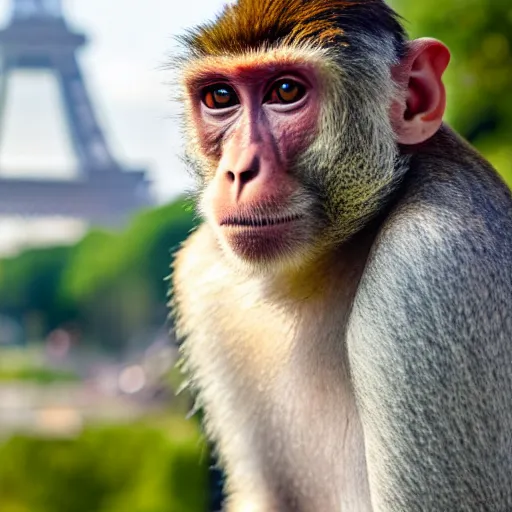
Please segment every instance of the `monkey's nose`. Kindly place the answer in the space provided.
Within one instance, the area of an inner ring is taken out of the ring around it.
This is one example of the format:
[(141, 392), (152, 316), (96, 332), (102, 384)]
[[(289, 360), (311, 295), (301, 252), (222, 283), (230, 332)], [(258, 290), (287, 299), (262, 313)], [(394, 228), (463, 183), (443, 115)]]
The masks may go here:
[(260, 160), (257, 155), (251, 155), (251, 158), (240, 160), (232, 167), (226, 171), (225, 175), (227, 178), (230, 187), (239, 200), (246, 189), (252, 189), (259, 180), (257, 179), (261, 174), (261, 169)]
[(237, 183), (241, 186), (245, 185), (251, 181), (256, 178), (259, 173), (259, 170), (255, 168), (251, 168), (237, 173), (232, 171), (227, 171), (227, 175), (228, 179), (231, 183)]

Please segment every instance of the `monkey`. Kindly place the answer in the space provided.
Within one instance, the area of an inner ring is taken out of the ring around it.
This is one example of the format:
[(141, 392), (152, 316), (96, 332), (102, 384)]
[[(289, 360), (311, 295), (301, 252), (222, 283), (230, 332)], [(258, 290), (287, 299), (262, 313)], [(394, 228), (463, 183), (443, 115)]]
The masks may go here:
[(225, 7), (214, 21), (197, 26), (182, 36), (183, 51), (177, 60), (181, 75), (187, 161), (197, 181), (196, 206), (202, 222), (182, 245), (173, 261), (171, 306), (185, 373), (205, 415), (205, 432), (217, 447), (219, 462), (226, 475), (225, 511), (234, 512), (449, 512), (512, 511), (512, 198), (508, 188), (490, 164), (443, 120), (447, 101), (443, 77), (451, 55), (444, 43), (428, 38), (409, 40), (400, 16), (382, 0), (239, 0)]

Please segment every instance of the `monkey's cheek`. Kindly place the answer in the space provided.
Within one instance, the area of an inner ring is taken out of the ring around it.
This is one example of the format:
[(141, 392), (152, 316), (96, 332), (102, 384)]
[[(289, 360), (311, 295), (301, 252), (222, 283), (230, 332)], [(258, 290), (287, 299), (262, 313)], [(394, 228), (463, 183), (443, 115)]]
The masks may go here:
[(306, 237), (302, 235), (293, 222), (280, 224), (280, 225), (260, 227), (235, 227), (224, 228), (222, 235), (229, 247), (235, 255), (247, 262), (260, 263), (270, 262), (291, 256), (299, 250)]

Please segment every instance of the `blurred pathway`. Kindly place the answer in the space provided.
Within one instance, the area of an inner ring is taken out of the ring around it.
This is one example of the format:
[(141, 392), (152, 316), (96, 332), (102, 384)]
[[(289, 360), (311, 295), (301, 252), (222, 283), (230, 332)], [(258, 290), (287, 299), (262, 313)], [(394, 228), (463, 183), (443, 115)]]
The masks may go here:
[(92, 383), (72, 383), (45, 385), (12, 382), (14, 383), (0, 383), (0, 437), (5, 437), (17, 432), (41, 435), (70, 436), (78, 434), (86, 422), (127, 422), (135, 420), (153, 410), (161, 408), (161, 404), (150, 401), (137, 400), (133, 397), (127, 395), (108, 393), (103, 391)]

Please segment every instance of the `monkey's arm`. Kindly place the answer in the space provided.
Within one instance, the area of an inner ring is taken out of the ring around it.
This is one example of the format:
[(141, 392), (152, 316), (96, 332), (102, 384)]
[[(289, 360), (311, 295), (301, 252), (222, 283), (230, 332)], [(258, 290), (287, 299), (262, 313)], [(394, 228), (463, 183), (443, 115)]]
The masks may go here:
[(364, 427), (372, 501), (375, 511), (512, 511), (512, 256), (510, 202), (501, 215), (484, 203), (477, 207), (469, 201), (457, 211), (440, 199), (395, 213), (382, 232), (371, 255), (356, 298), (348, 331), (348, 346), (351, 368)]

